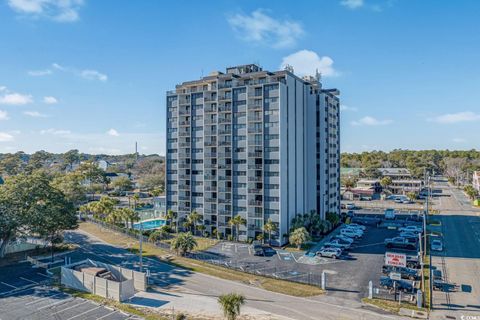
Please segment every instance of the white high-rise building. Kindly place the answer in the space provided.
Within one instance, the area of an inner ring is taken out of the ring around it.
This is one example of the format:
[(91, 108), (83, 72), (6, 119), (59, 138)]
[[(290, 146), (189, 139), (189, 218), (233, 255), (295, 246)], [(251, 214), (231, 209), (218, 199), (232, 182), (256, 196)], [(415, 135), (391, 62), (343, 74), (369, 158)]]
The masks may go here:
[(314, 210), (324, 219), (327, 212), (340, 213), (339, 171), (340, 151), (339, 92), (335, 89), (323, 89), (318, 77), (298, 78), (291, 69), (275, 72), (263, 71), (259, 66), (251, 64), (227, 68), (225, 73), (215, 72), (206, 77), (177, 85), (175, 90), (167, 92), (167, 121), (166, 192), (167, 208), (176, 211), (180, 222), (192, 211), (198, 212), (203, 218), (200, 222), (209, 234), (220, 233), (224, 236), (231, 235), (236, 231), (228, 223), (234, 216), (241, 215), (248, 223), (239, 226), (239, 240), (254, 239), (263, 232), (263, 226), (270, 218), (279, 228), (272, 236), (273, 244), (284, 244), (293, 216)]

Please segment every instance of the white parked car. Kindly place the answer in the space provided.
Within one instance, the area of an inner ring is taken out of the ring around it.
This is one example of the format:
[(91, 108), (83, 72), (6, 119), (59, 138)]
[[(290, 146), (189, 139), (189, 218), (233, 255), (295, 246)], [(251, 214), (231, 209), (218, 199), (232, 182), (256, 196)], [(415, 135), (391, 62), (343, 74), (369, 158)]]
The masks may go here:
[(331, 247), (343, 249), (347, 249), (350, 248), (351, 244), (349, 243), (344, 242), (337, 239), (334, 239), (330, 241), (325, 243), (324, 244), (325, 247)]
[(341, 229), (345, 229), (354, 231), (362, 234), (363, 236), (364, 231), (362, 229), (352, 226), (346, 225)]
[(437, 239), (436, 239), (432, 241), (431, 245), (431, 249), (434, 251), (443, 251), (443, 244), (441, 240)]
[(411, 226), (402, 227), (398, 229), (401, 232), (411, 232), (417, 234), (422, 232), (423, 230), (423, 228), (418, 226), (410, 225)]
[(326, 247), (322, 248), (318, 251), (317, 250), (316, 254), (322, 257), (329, 257), (335, 259), (341, 256), (342, 250), (338, 248), (324, 248)]
[(352, 227), (360, 229), (364, 231), (366, 230), (366, 227), (363, 225), (362, 225), (355, 223), (351, 223), (346, 225), (346, 226)]
[(361, 237), (364, 235), (359, 230), (347, 229), (343, 229), (340, 231), (341, 235), (345, 235), (344, 236), (356, 239)]
[(351, 244), (354, 242), (354, 239), (351, 238), (340, 234), (337, 234), (334, 238), (334, 239), (338, 239), (342, 241), (347, 242)]

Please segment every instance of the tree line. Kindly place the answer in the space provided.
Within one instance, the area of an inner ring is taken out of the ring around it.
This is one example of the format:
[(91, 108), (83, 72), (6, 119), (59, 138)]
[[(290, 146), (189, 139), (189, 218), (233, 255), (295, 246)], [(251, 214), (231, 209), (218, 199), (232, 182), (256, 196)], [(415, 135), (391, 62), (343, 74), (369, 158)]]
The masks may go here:
[(401, 168), (407, 168), (415, 178), (423, 178), (425, 170), (431, 173), (443, 174), (449, 177), (452, 177), (457, 180), (462, 178), (465, 173), (480, 169), (480, 151), (474, 150), (470, 150), (464, 151), (460, 150), (456, 151), (444, 150), (405, 150), (397, 149), (389, 152), (377, 151), (357, 153), (341, 153), (341, 166), (344, 168), (364, 168), (366, 172), (374, 174), (376, 169), (384, 167)]

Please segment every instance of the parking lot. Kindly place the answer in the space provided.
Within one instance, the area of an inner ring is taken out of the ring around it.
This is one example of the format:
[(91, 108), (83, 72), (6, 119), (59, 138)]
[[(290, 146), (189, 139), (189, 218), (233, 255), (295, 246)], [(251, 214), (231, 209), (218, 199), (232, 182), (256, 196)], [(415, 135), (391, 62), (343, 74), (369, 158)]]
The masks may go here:
[(203, 258), (219, 264), (244, 271), (253, 272), (295, 281), (310, 283), (317, 285), (321, 285), (321, 275), (324, 270), (326, 274), (328, 294), (357, 299), (358, 300), (367, 296), (369, 280), (378, 285), (381, 276), (385, 250), (384, 239), (390, 237), (397, 236), (397, 231), (373, 226), (367, 226), (364, 236), (352, 246), (350, 250), (338, 259), (315, 256), (308, 256), (303, 252), (293, 252), (277, 249), (266, 256), (255, 256), (250, 246), (246, 244), (239, 244), (228, 242), (220, 243), (206, 251)]
[(79, 298), (75, 298), (68, 294), (53, 288), (49, 286), (50, 278), (45, 269), (39, 268), (33, 268), (31, 264), (27, 263), (20, 263), (13, 266), (4, 267), (0, 268), (0, 319), (4, 320), (11, 319), (54, 319), (59, 320), (84, 319), (102, 319), (109, 320), (138, 319), (122, 312)]

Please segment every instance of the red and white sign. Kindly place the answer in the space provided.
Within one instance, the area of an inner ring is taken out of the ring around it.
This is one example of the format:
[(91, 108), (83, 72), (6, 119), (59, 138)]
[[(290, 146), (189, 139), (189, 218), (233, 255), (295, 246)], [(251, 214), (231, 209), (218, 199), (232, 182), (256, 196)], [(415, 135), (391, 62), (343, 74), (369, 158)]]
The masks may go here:
[(407, 260), (406, 255), (407, 254), (388, 252), (386, 252), (385, 255), (385, 264), (388, 265), (393, 266), (406, 267)]

